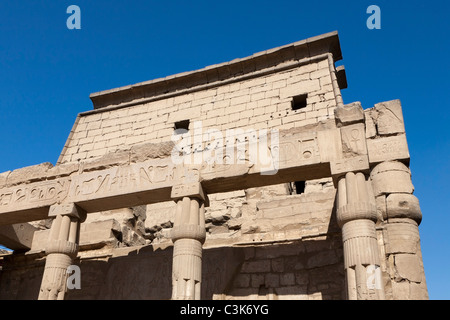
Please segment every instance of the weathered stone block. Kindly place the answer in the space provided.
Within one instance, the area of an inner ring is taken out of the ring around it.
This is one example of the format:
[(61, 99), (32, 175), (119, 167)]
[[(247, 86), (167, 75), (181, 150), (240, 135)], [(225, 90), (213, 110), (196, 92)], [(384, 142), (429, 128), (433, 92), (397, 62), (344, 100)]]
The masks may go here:
[(356, 124), (348, 125), (341, 128), (342, 148), (343, 158), (349, 158), (362, 155), (367, 155), (367, 148), (365, 136), (365, 128), (363, 123)]
[(283, 258), (276, 258), (271, 261), (272, 269), (273, 272), (283, 272), (284, 270), (284, 265)]
[(132, 163), (141, 162), (145, 161), (149, 159), (162, 158), (170, 157), (173, 149), (175, 145), (171, 140), (167, 142), (159, 143), (148, 143), (140, 145), (136, 145), (131, 148), (130, 153), (130, 162)]
[(409, 218), (414, 220), (418, 223), (421, 223), (422, 215), (418, 198), (411, 194), (390, 194), (387, 198), (386, 205), (387, 217), (388, 219), (395, 218)]
[[(408, 253), (413, 254), (417, 253), (420, 246), (420, 238), (418, 228), (416, 224), (406, 222), (404, 223), (391, 223), (387, 224), (386, 229), (384, 235), (386, 252), (387, 254)], [(413, 222), (412, 220), (409, 221)]]
[(176, 185), (172, 188), (171, 197), (174, 200), (183, 198), (184, 197), (193, 197), (205, 200), (205, 197), (202, 186), (201, 186), (200, 182), (194, 182), (192, 183), (188, 183), (177, 185)]
[(419, 283), (423, 281), (422, 274), (423, 276), (423, 271), (421, 266), (419, 257), (415, 254), (396, 254), (394, 258), (397, 275), (399, 277), (402, 279), (406, 279), (410, 281)]
[(376, 110), (377, 116), (376, 120), (378, 135), (386, 135), (398, 133), (404, 133), (405, 131), (402, 110), (400, 100), (393, 100), (389, 101), (383, 102), (375, 104), (374, 109)]
[(251, 277), (251, 286), (255, 288), (258, 288), (265, 283), (265, 278), (264, 274), (252, 274)]
[(307, 262), (307, 266), (308, 268), (312, 268), (319, 267), (336, 263), (338, 262), (338, 259), (336, 254), (333, 250), (329, 250), (327, 251), (323, 251), (313, 255), (309, 258)]
[(130, 157), (129, 152), (125, 151), (120, 151), (116, 152), (109, 153), (100, 157), (96, 159), (83, 161), (81, 165), (82, 172), (87, 172), (97, 170), (101, 170), (110, 168), (116, 166), (125, 166), (129, 164)]
[(320, 157), (322, 162), (328, 162), (337, 159), (341, 158), (342, 153), (342, 149), (341, 132), (339, 129), (332, 129), (334, 130), (318, 131), (317, 134), (317, 139), (320, 153)]
[(251, 275), (247, 274), (238, 274), (235, 279), (234, 281), (234, 285), (239, 288), (245, 288), (250, 286), (250, 283)]
[(396, 160), (409, 160), (410, 157), (406, 137), (407, 135), (401, 134), (400, 135), (383, 137), (372, 139), (367, 139), (367, 146), (369, 158), (370, 163), (376, 163), (385, 161)]
[(86, 212), (81, 208), (75, 204), (73, 203), (69, 203), (71, 204), (67, 204), (55, 205), (51, 206), (49, 212), (49, 217), (53, 217), (54, 218), (58, 215), (65, 215), (79, 219), (81, 222), (85, 221), (86, 217)]
[(428, 300), (429, 298), (427, 288), (425, 281), (420, 282), (422, 283), (413, 283), (415, 282), (410, 283), (410, 300)]
[(119, 222), (113, 219), (108, 220), (99, 221), (88, 223), (84, 223), (80, 225), (80, 246), (93, 246), (102, 244), (114, 244), (115, 239), (115, 234), (120, 234), (122, 231)]
[(48, 169), (47, 174), (47, 178), (55, 178), (68, 176), (75, 173), (79, 171), (80, 164), (77, 161), (76, 163), (72, 162), (73, 163), (60, 164)]
[(265, 283), (266, 287), (271, 288), (278, 288), (280, 285), (280, 279), (279, 274), (271, 273), (269, 273), (265, 275)]
[(363, 172), (369, 169), (369, 161), (367, 155), (361, 155), (352, 157), (339, 159), (330, 161), (330, 167), (334, 182), (340, 176), (348, 172), (356, 172), (360, 171)]
[(402, 281), (398, 282), (394, 281), (391, 283), (392, 287), (393, 300), (419, 300), (428, 299), (428, 294), (425, 283), (418, 283), (406, 281)]
[(377, 133), (375, 122), (371, 115), (372, 111), (372, 109), (367, 109), (369, 110), (365, 110), (364, 115), (365, 113), (365, 120), (366, 134), (366, 138), (372, 138), (376, 137)]
[(364, 112), (360, 102), (354, 102), (349, 104), (342, 106), (336, 108), (334, 112), (335, 117), (338, 127), (364, 121)]
[(271, 268), (271, 261), (269, 260), (260, 260), (258, 261), (252, 261), (246, 262), (243, 264), (241, 272), (248, 273), (268, 272), (270, 272)]
[(384, 195), (380, 195), (375, 198), (375, 201), (377, 209), (377, 215), (378, 221), (384, 221), (387, 219), (386, 206), (386, 196)]
[(7, 186), (12, 186), (16, 185), (20, 183), (36, 181), (44, 180), (47, 175), (47, 171), (53, 167), (52, 163), (47, 162), (40, 164), (26, 167), (14, 170), (9, 174), (7, 182)]
[(398, 193), (407, 193), (412, 194), (414, 190), (414, 187), (411, 180), (411, 175), (409, 169), (403, 164), (399, 162), (383, 162), (377, 166), (373, 169), (370, 175), (372, 182), (373, 191), (375, 196), (378, 196), (383, 194)]
[(286, 286), (295, 285), (295, 274), (293, 273), (285, 273), (280, 275), (280, 283), (282, 286)]
[(297, 272), (293, 274), (295, 274), (295, 278), (296, 284), (303, 285), (305, 285), (309, 283), (309, 276), (307, 272), (305, 271), (297, 271)]
[(0, 226), (0, 243), (5, 246), (9, 249), (13, 250), (22, 249), (30, 249), (32, 245), (32, 242), (34, 234), (38, 229), (29, 223), (22, 223), (20, 224)]
[(6, 186), (7, 180), (8, 177), (11, 172), (12, 171), (5, 171), (7, 172), (0, 173), (0, 189)]
[(278, 299), (283, 300), (307, 300), (311, 297), (307, 294), (307, 287), (305, 286), (287, 286), (285, 287), (277, 288), (277, 295)]

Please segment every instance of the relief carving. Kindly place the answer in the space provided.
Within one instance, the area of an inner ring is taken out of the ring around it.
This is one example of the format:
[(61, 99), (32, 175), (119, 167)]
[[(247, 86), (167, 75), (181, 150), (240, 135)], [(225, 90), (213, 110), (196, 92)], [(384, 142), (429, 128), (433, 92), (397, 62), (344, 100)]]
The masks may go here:
[(22, 185), (15, 187), (0, 190), (0, 212), (5, 212), (14, 208), (31, 207), (38, 205), (49, 205), (63, 201), (66, 197), (69, 191), (70, 179), (62, 178), (53, 181), (39, 182)]
[(354, 124), (356, 125), (351, 125), (341, 128), (342, 146), (344, 158), (354, 157), (353, 156), (363, 155), (367, 154), (367, 148), (365, 138), (365, 129), (364, 124)]

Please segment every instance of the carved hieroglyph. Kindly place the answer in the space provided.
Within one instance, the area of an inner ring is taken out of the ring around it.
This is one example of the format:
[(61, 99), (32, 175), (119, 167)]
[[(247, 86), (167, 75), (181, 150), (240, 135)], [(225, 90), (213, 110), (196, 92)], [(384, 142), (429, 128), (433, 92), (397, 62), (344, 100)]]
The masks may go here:
[[(314, 178), (319, 178), (329, 172), (329, 160), (336, 158), (337, 150), (341, 150), (340, 141), (335, 139), (337, 130), (319, 127), (320, 135), (316, 131), (308, 132), (289, 132), (279, 138), (279, 144), (269, 147), (264, 144), (265, 150), (259, 152), (267, 156), (270, 164), (258, 162), (253, 163), (244, 154), (242, 162), (223, 163), (175, 164), (172, 158), (152, 159), (141, 162), (118, 165), (105, 169), (83, 172), (76, 172), (64, 177), (47, 176), (37, 177), (35, 182), (29, 182), (0, 186), (0, 225), (22, 222), (31, 217), (29, 221), (46, 218), (50, 206), (62, 203), (75, 203), (88, 213), (129, 207), (170, 200), (170, 191), (172, 187), (185, 181), (196, 181), (201, 174), (203, 180), (213, 192), (224, 192), (260, 185), (279, 178), (279, 183), (291, 181), (297, 169), (301, 168), (300, 175), (306, 174)], [(245, 179), (246, 186), (235, 183), (244, 175), (251, 175), (252, 179)], [(223, 184), (207, 183), (220, 178), (224, 179)], [(245, 150), (246, 154), (253, 146), (247, 145)], [(309, 166), (316, 170), (308, 170)], [(267, 175), (272, 176), (268, 180)], [(285, 170), (287, 175), (282, 174)], [(332, 141), (331, 145), (327, 140)]]

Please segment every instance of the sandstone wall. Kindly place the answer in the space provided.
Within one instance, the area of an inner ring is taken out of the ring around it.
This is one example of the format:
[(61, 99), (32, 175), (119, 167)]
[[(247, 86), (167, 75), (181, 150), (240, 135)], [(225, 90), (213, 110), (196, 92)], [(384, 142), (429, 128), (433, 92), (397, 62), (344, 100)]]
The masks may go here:
[[(84, 115), (80, 114), (70, 136), (59, 162), (64, 163), (94, 158), (141, 143), (155, 143), (169, 141), (174, 129), (174, 124), (179, 121), (190, 120), (191, 129), (194, 121), (201, 121), (203, 129), (216, 129), (224, 132), (228, 129), (242, 128), (255, 130), (276, 128), (281, 129), (304, 126), (325, 119), (334, 117), (334, 110), (336, 103), (332, 85), (328, 60), (324, 60), (303, 65), (283, 71), (208, 89), (130, 107)], [(292, 97), (304, 93), (308, 94), (307, 107), (296, 111), (291, 108)]]

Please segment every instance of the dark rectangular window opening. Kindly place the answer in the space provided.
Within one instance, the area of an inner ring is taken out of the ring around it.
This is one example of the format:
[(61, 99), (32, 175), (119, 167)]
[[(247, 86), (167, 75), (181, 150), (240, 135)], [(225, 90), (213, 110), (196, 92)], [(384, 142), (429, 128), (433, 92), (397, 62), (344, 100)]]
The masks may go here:
[(293, 194), (303, 194), (305, 191), (305, 181), (295, 181), (293, 184)]
[(298, 110), (306, 107), (307, 105), (307, 94), (304, 94), (300, 95), (294, 96), (292, 102), (291, 101), (292, 106), (292, 110)]
[(176, 122), (175, 121), (174, 127), (175, 133), (180, 134), (181, 134), (185, 133), (189, 131), (189, 128), (190, 120), (184, 120)]

